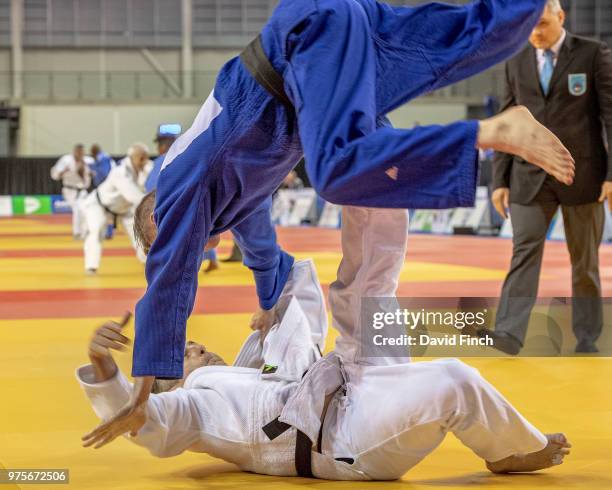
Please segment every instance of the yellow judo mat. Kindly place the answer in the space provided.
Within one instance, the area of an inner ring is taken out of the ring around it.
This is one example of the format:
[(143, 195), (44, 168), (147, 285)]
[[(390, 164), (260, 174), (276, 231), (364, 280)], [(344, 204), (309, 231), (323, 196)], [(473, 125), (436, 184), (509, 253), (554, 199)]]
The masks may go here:
[[(112, 305), (143, 287), (142, 268), (130, 254), (124, 235), (107, 248), (124, 249), (124, 255), (103, 257), (108, 276), (102, 272), (93, 284), (83, 275), (78, 243), (60, 233), (70, 233), (65, 221), (4, 220), (0, 224), (0, 468), (70, 469), (70, 485), (37, 485), (32, 488), (119, 489), (258, 489), (311, 487), (315, 488), (414, 489), (612, 489), (612, 358), (494, 358), (464, 359), (477, 368), (535, 425), (545, 432), (565, 432), (574, 446), (563, 465), (534, 474), (501, 476), (487, 472), (482, 461), (451, 436), (431, 455), (397, 482), (333, 482), (295, 478), (281, 478), (242, 473), (235, 466), (202, 454), (186, 454), (168, 459), (158, 459), (123, 439), (99, 450), (81, 448), (80, 437), (98, 423), (73, 375), (76, 368), (87, 361), (87, 342), (94, 328), (118, 311)], [(188, 337), (199, 341), (231, 362), (248, 331), (249, 308), (240, 308), (232, 287), (240, 287), (252, 297), (250, 273), (241, 267), (223, 264), (218, 276), (200, 276), (204, 294), (209, 289), (220, 297), (228, 295), (238, 312), (197, 313), (189, 322)], [(410, 254), (401, 282), (422, 281), (443, 290), (455, 281), (463, 281), (461, 288), (470, 288), (470, 281), (500, 281), (503, 277), (503, 261), (495, 267), (479, 267), (451, 262), (453, 253), (448, 252), (442, 261), (427, 256), (411, 263)], [(339, 259), (337, 241), (326, 250), (312, 244), (313, 252), (322, 269), (322, 282), (329, 283)], [(309, 244), (321, 243), (318, 229), (309, 231), (313, 236), (295, 249), (297, 256), (307, 256)], [(116, 354), (120, 367), (129, 373), (130, 353)], [(32, 239), (55, 225), (58, 235)], [(0, 484), (0, 488), (27, 488), (31, 486)], [(328, 349), (333, 347), (334, 332), (328, 340)], [(133, 324), (126, 331), (133, 338)], [(451, 240), (444, 247), (460, 244)], [(493, 242), (483, 242), (483, 251)], [(98, 313), (108, 307), (109, 315)]]

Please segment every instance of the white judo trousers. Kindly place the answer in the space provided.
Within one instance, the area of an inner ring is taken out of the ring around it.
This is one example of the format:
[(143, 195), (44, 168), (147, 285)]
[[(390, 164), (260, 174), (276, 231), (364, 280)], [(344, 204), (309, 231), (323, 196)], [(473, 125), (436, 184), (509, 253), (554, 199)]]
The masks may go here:
[[(97, 201), (93, 192), (82, 204), (82, 210), (84, 218), (86, 233), (84, 243), (84, 257), (85, 269), (99, 269), (101, 261), (103, 244), (107, 226), (112, 217)], [(137, 243), (133, 230), (134, 220), (133, 214), (119, 216), (118, 220), (129, 238), (139, 260), (144, 264), (146, 257)]]
[(62, 190), (62, 196), (65, 202), (70, 206), (72, 213), (72, 233), (75, 238), (82, 238), (84, 234), (84, 228), (83, 223), (84, 219), (83, 208), (84, 202), (88, 194), (84, 189), (80, 190), (63, 187)]
[[(411, 362), (406, 351), (375, 352), (370, 345), (362, 354), (364, 338), (361, 322), (361, 302), (364, 297), (394, 297), (405, 258), (408, 227), (408, 211), (344, 207), (342, 214), (342, 244), (343, 258), (338, 271), (338, 278), (330, 287), (329, 297), (334, 325), (342, 335), (336, 341), (335, 352), (342, 358), (346, 393), (338, 392), (329, 407), (323, 428), (322, 453), (330, 453), (335, 458), (352, 458), (354, 462), (351, 467), (372, 479), (386, 480), (399, 478), (434, 450), (450, 431), (483, 460), (494, 462), (515, 454), (525, 454), (541, 450), (547, 445), (547, 438), (534, 427), (491, 385), (476, 370), (455, 359), (446, 359), (427, 362)], [(384, 306), (393, 307), (394, 301), (383, 302)]]
[(117, 215), (117, 219), (128, 236), (139, 260), (144, 263), (147, 258), (135, 239), (133, 227), (134, 221), (134, 210), (144, 196), (144, 184), (151, 168), (150, 164), (143, 170), (137, 173), (131, 162), (130, 157), (126, 157), (116, 166), (112, 168), (109, 174), (102, 184), (85, 199), (82, 208), (85, 224), (84, 257), (85, 269), (99, 269), (101, 260), (103, 243), (107, 225), (114, 216), (101, 205), (100, 200), (105, 207)]
[(62, 181), (62, 195), (65, 202), (70, 206), (72, 213), (72, 233), (75, 238), (82, 238), (84, 232), (83, 225), (82, 204), (87, 195), (87, 190), (91, 184), (92, 174), (90, 167), (94, 162), (92, 158), (88, 156), (83, 157), (82, 167), (79, 166), (73, 154), (68, 154), (61, 157), (50, 170), (50, 175), (53, 180)]
[(389, 298), (379, 303), (387, 309), (394, 309), (398, 306), (394, 300), (406, 254), (409, 219), (407, 210), (397, 209), (382, 209), (344, 206), (342, 210), (342, 259), (338, 269), (336, 281), (330, 285), (329, 298), (333, 325), (341, 335), (336, 342), (335, 350), (344, 362), (371, 365), (395, 364), (410, 361), (407, 348), (395, 348), (387, 346), (378, 348), (370, 344), (363, 353), (363, 347), (366, 340), (361, 324), (362, 304), (363, 298)]

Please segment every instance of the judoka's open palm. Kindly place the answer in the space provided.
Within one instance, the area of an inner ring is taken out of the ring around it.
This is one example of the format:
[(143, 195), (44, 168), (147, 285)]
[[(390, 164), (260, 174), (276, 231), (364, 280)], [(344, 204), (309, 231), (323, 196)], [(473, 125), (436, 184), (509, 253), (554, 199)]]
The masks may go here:
[[(118, 412), (113, 418), (101, 424), (91, 432), (82, 437), (83, 447), (90, 447), (99, 448), (111, 442), (119, 436), (125, 433), (135, 436), (146, 422), (146, 404), (155, 378), (151, 376), (135, 377), (132, 395), (129, 401)], [(106, 324), (97, 330), (90, 345), (90, 356), (93, 362), (98, 363), (98, 371), (104, 371), (102, 362), (106, 356), (113, 363), (115, 373), (117, 368), (108, 349), (120, 349), (128, 343), (128, 338), (120, 334), (121, 329), (127, 324), (131, 315), (127, 313), (119, 324)], [(97, 359), (99, 355), (103, 359)], [(105, 380), (109, 376), (104, 376)]]
[(130, 401), (110, 420), (103, 423), (82, 438), (84, 447), (89, 447), (93, 446), (97, 449), (111, 442), (119, 436), (128, 432), (132, 436), (136, 436), (138, 432), (146, 422), (146, 402), (135, 406)]

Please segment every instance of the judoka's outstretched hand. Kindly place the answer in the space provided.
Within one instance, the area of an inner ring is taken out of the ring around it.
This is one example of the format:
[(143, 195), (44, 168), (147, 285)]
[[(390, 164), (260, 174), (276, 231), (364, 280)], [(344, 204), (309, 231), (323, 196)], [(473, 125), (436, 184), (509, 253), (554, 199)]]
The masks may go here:
[(88, 347), (88, 354), (94, 370), (95, 380), (98, 384), (115, 376), (118, 368), (112, 357), (111, 350), (123, 351), (130, 341), (121, 333), (123, 328), (127, 325), (131, 317), (131, 313), (127, 312), (119, 323), (112, 321), (107, 322), (95, 330)]
[[(134, 437), (146, 421), (146, 404), (155, 377), (136, 377), (132, 394), (129, 402), (111, 419), (101, 424), (91, 432), (82, 437), (84, 447), (93, 446), (97, 449), (111, 442), (119, 436), (127, 432)], [(124, 350), (125, 346), (129, 343), (129, 339), (121, 333), (131, 318), (131, 313), (127, 312), (119, 323), (113, 322), (107, 322), (96, 330), (90, 342), (88, 353), (94, 367), (97, 382), (101, 382), (111, 378), (118, 371), (111, 354), (111, 350)]]
[(146, 403), (134, 406), (129, 402), (110, 420), (102, 424), (82, 438), (83, 442), (83, 447), (88, 447), (93, 446), (97, 449), (111, 442), (119, 436), (127, 432), (132, 436), (136, 436), (138, 432), (146, 422)]
[(100, 327), (96, 329), (89, 344), (88, 353), (90, 358), (104, 358), (111, 357), (110, 349), (121, 351), (125, 351), (125, 346), (129, 344), (129, 339), (122, 334), (122, 330), (127, 324), (131, 317), (131, 312), (126, 312), (120, 322), (109, 321), (105, 323)]
[(275, 319), (275, 315), (274, 308), (270, 310), (266, 310), (259, 308), (251, 318), (250, 327), (253, 330), (258, 330), (260, 333), (260, 338), (262, 343), (265, 337), (274, 323)]

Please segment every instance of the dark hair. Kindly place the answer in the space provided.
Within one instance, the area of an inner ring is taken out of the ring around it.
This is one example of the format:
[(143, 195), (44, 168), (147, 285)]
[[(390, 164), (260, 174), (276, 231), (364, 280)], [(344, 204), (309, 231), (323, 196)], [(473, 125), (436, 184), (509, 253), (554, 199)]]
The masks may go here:
[(145, 232), (145, 225), (154, 209), (156, 196), (156, 191), (154, 190), (145, 195), (135, 210), (134, 219), (134, 225), (133, 225), (136, 242), (140, 245), (146, 256), (151, 248), (152, 243), (147, 236)]

